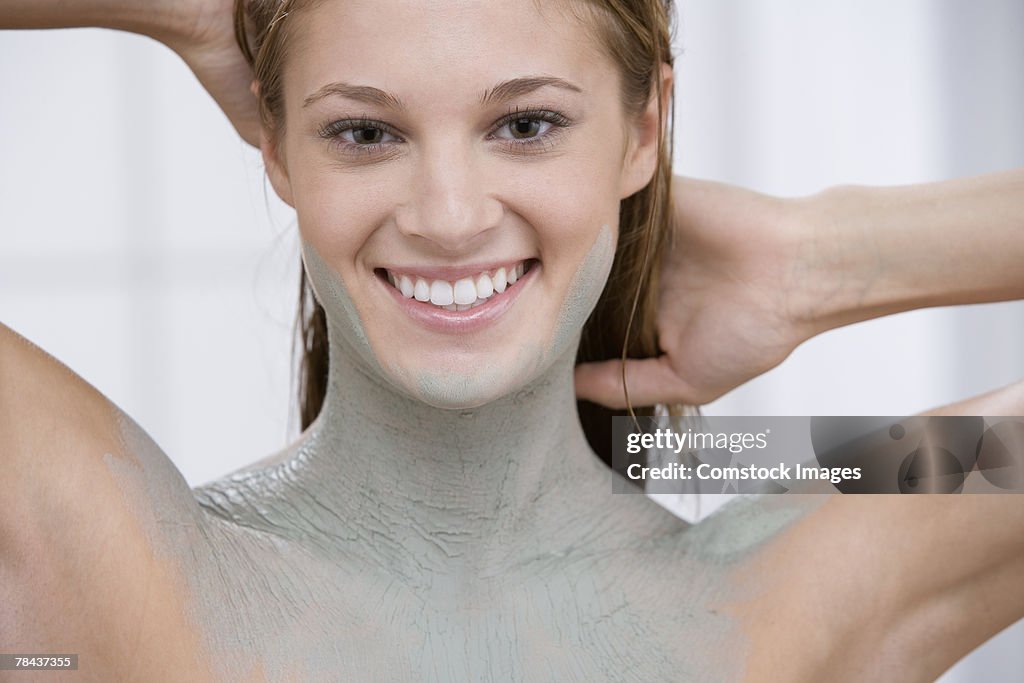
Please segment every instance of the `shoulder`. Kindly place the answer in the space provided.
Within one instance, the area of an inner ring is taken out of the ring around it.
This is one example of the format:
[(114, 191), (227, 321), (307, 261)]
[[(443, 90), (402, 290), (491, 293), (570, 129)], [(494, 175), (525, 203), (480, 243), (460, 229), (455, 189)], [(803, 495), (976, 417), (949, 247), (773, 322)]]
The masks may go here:
[(0, 498), (6, 503), (0, 513), (0, 540), (18, 534), (14, 521), (52, 536), (74, 532), (85, 518), (92, 518), (94, 526), (115, 522), (118, 513), (146, 514), (137, 501), (128, 500), (132, 473), (139, 484), (144, 479), (162, 478), (169, 495), (156, 504), (190, 506), (192, 491), (168, 457), (135, 422), (86, 381), (37, 346), (0, 323), (0, 461), (5, 475), (0, 478)]
[[(160, 520), (196, 520), (190, 489), (175, 467), (143, 430), (82, 378), (27, 340), (0, 323), (0, 490), (0, 631), (17, 634), (20, 642), (6, 644), (38, 651), (51, 645), (76, 643), (85, 652), (108, 651), (118, 632), (145, 639), (139, 629), (145, 623), (158, 623), (151, 617), (167, 609), (171, 601), (159, 578), (163, 571), (153, 547), (152, 532)], [(126, 647), (139, 642), (128, 638), (122, 644)], [(152, 496), (159, 484), (161, 495)]]

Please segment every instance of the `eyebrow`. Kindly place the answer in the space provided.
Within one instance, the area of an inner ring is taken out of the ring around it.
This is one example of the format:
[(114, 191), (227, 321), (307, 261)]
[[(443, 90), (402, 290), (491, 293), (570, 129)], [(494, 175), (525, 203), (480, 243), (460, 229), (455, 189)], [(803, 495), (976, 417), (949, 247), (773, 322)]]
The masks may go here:
[[(335, 82), (324, 86), (305, 98), (303, 107), (307, 107), (323, 98), (334, 95), (379, 106), (386, 109), (405, 110), (405, 105), (399, 98), (385, 91), (369, 86), (355, 85), (343, 82)], [(547, 76), (533, 76), (507, 80), (486, 91), (479, 100), (481, 105), (503, 102), (529, 93), (544, 87), (551, 86), (578, 93), (583, 92), (581, 88), (564, 79)]]
[(350, 99), (380, 106), (384, 108), (399, 110), (404, 110), (405, 106), (398, 98), (385, 91), (369, 86), (354, 85), (342, 82), (335, 82), (324, 86), (305, 98), (303, 107), (307, 107), (319, 100), (329, 96), (336, 95)]
[(529, 93), (546, 86), (553, 86), (581, 94), (582, 89), (570, 82), (560, 78), (545, 76), (534, 76), (508, 80), (501, 83), (483, 94), (480, 101), (482, 105), (506, 101)]

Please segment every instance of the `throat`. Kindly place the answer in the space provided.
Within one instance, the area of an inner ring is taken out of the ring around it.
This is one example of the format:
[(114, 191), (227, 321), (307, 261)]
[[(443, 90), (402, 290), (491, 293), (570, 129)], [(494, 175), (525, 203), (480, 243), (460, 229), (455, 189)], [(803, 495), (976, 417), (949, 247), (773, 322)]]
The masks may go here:
[(330, 347), (328, 390), (320, 414), (295, 444), (278, 456), (200, 490), (200, 504), (229, 521), (285, 537), (329, 557), (360, 558), (410, 584), (437, 581), (439, 576), (498, 575), (526, 558), (560, 554), (603, 522), (614, 475), (591, 451), (577, 416), (573, 383), (575, 344), (540, 376), (517, 392), (480, 407), (460, 410), (434, 407), (398, 391), (334, 339)]

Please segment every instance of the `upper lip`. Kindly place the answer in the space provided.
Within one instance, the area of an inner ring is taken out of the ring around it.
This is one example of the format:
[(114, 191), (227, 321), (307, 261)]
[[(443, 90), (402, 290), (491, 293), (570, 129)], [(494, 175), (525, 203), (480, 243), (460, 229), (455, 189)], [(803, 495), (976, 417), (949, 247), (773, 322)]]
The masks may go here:
[(433, 280), (442, 280), (453, 282), (466, 277), (474, 277), (484, 272), (492, 272), (503, 267), (507, 268), (533, 259), (528, 258), (509, 259), (498, 261), (485, 262), (455, 266), (389, 265), (378, 266), (394, 274), (399, 274)]

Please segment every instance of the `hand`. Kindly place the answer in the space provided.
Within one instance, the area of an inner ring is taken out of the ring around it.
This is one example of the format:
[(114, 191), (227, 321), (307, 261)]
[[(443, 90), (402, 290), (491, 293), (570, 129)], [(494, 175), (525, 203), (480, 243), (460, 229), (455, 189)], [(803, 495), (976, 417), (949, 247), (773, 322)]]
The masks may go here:
[(233, 0), (181, 0), (173, 4), (173, 30), (156, 32), (153, 36), (179, 54), (224, 112), (243, 139), (250, 144), (258, 147), (260, 126), (256, 99), (251, 89), (253, 74), (235, 40), (233, 20)]
[(75, 0), (0, 0), (0, 29), (59, 28), (90, 26), (118, 29), (146, 35), (165, 44), (181, 56), (222, 109), (241, 136), (252, 145), (258, 146), (260, 129), (255, 96), (250, 89), (253, 79), (251, 71), (234, 37), (233, 0)]
[[(657, 326), (663, 356), (625, 362), (630, 401), (635, 405), (666, 403), (704, 404), (781, 363), (797, 346), (818, 331), (804, 320), (806, 295), (798, 286), (807, 277), (796, 260), (799, 253), (801, 201), (780, 199), (725, 185), (676, 177), (673, 191), (676, 221), (673, 246), (663, 254)], [(583, 364), (576, 368), (576, 396), (614, 408), (625, 408), (620, 360)]]

